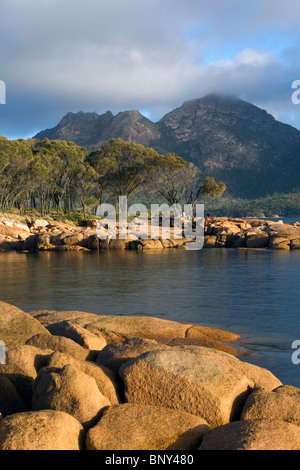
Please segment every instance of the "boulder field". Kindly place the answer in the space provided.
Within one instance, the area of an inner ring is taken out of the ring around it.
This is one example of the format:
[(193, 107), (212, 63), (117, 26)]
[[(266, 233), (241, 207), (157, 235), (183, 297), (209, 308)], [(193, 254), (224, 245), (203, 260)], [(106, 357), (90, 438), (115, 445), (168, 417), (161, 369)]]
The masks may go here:
[(2, 350), (0, 365), (0, 450), (103, 450), (107, 451), (152, 450), (196, 451), (207, 450), (300, 450), (300, 389), (284, 384), (268, 370), (246, 362), (247, 354), (237, 346), (239, 337), (236, 333), (194, 324), (177, 322), (151, 317), (100, 315), (76, 311), (41, 311), (25, 312), (15, 306), (0, 301), (0, 335)]
[[(108, 238), (101, 241), (97, 235), (97, 220), (89, 220), (86, 227), (81, 227), (64, 223), (39, 219), (33, 220), (25, 219), (24, 223), (17, 222), (1, 216), (0, 221), (0, 251), (12, 250), (23, 251), (88, 251), (111, 250), (159, 250), (169, 248), (182, 248), (193, 241), (184, 237), (180, 238), (172, 236), (172, 229), (170, 239), (144, 239), (133, 237), (122, 239), (118, 237), (120, 233), (124, 231), (124, 227), (117, 227), (118, 234), (116, 239)], [(204, 248), (264, 249), (279, 250), (291, 250), (300, 249), (300, 221), (293, 224), (285, 224), (281, 221), (276, 222), (263, 219), (210, 218), (205, 218), (204, 231)], [(195, 229), (197, 221), (193, 221)]]

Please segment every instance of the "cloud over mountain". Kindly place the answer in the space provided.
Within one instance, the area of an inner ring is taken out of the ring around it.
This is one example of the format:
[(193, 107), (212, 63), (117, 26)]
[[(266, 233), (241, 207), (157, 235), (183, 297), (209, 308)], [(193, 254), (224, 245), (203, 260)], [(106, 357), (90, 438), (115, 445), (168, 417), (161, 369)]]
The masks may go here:
[(277, 117), (300, 127), (299, 109), (291, 104), (291, 83), (300, 77), (298, 61), (300, 42), (299, 22), (300, 18), (300, 6), (297, 1), (288, 0), (284, 3), (274, 0), (229, 0), (225, 2), (197, 0), (153, 0), (147, 2), (138, 0), (114, 0), (107, 2), (95, 0), (3, 0), (1, 4), (0, 29), (0, 42), (5, 45), (0, 52), (1, 67), (0, 78), (7, 83), (7, 106), (0, 109), (0, 134), (12, 136), (28, 135), (53, 124), (68, 111), (94, 111), (101, 113), (108, 109), (116, 112), (122, 109), (139, 109), (148, 113), (155, 122), (166, 113), (186, 100), (214, 92), (233, 93), (270, 111)]

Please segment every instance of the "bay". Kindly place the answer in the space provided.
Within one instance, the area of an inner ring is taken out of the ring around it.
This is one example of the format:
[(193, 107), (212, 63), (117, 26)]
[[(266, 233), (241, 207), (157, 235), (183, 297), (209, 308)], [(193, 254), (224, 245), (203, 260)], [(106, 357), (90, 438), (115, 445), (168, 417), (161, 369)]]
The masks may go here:
[(239, 250), (221, 249), (192, 251), (168, 249), (160, 251), (136, 252), (129, 251), (52, 253), (48, 252), (30, 253), (0, 253), (0, 284), (1, 300), (15, 305), (27, 312), (34, 310), (76, 310), (99, 314), (116, 315), (142, 315), (198, 324), (230, 330), (241, 336), (237, 344), (248, 352), (241, 359), (271, 370), (283, 383), (300, 387), (300, 366), (292, 363), (292, 343), (300, 338), (300, 291), (299, 287), (300, 251)]

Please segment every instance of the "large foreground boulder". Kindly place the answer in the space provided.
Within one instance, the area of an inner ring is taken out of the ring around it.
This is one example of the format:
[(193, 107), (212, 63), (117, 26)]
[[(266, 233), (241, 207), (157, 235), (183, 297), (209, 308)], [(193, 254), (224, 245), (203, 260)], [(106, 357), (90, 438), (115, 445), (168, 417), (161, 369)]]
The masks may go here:
[(240, 337), (234, 333), (222, 330), (199, 326), (194, 324), (184, 323), (158, 318), (143, 316), (100, 315), (74, 319), (71, 322), (79, 325), (95, 334), (100, 333), (105, 337), (108, 343), (117, 342), (121, 342), (135, 337), (151, 339), (163, 343), (168, 343), (174, 339), (180, 338), (185, 339), (187, 344), (192, 340), (201, 339), (223, 341), (235, 341)]
[(99, 333), (97, 336), (92, 333), (79, 325), (73, 324), (68, 321), (64, 321), (47, 326), (48, 331), (53, 335), (66, 337), (74, 341), (84, 348), (94, 351), (101, 351), (107, 344), (105, 338)]
[(122, 393), (120, 379), (111, 369), (105, 366), (88, 361), (80, 361), (69, 355), (57, 352), (50, 356), (48, 363), (48, 368), (58, 368), (62, 369), (65, 365), (72, 365), (94, 379), (102, 395), (103, 395), (109, 399), (112, 405), (116, 405), (120, 403)]
[(32, 337), (26, 341), (26, 345), (31, 345), (41, 349), (46, 349), (59, 352), (65, 353), (71, 355), (75, 358), (79, 360), (85, 360), (89, 358), (95, 356), (89, 350), (84, 348), (74, 341), (68, 338), (61, 336), (54, 336), (50, 334), (37, 334)]
[(240, 421), (234, 422), (214, 429), (205, 435), (199, 450), (235, 450), (264, 450), (268, 451), (277, 450), (300, 450), (300, 427), (280, 420), (260, 419), (254, 419), (256, 420)]
[(40, 322), (35, 319), (30, 315), (26, 313), (14, 306), (4, 302), (0, 302), (0, 338), (6, 345), (13, 344), (25, 344), (26, 340), (33, 336), (35, 334), (45, 334), (50, 335), (48, 331), (42, 326)]
[(244, 407), (241, 417), (242, 420), (251, 420), (260, 418), (275, 419), (285, 421), (296, 425), (300, 425), (300, 390), (289, 386), (282, 386), (272, 391), (261, 389), (254, 390), (248, 398)]
[(244, 353), (243, 349), (234, 347), (224, 342), (207, 339), (205, 336), (201, 337), (199, 336), (198, 338), (192, 339), (188, 337), (182, 338), (175, 338), (167, 344), (172, 347), (181, 346), (199, 346), (225, 352), (232, 355), (236, 356), (243, 355)]
[(90, 427), (98, 417), (101, 410), (105, 407), (111, 405), (111, 402), (101, 394), (94, 379), (72, 365), (67, 365), (61, 369), (51, 368), (47, 367), (40, 370), (38, 375), (33, 385), (33, 393), (32, 404), (33, 410), (51, 409), (68, 413), (75, 418), (86, 428)]
[(236, 341), (239, 337), (239, 335), (229, 331), (222, 330), (215, 328), (206, 327), (201, 325), (191, 325), (187, 330), (184, 338), (175, 338), (168, 344), (172, 346), (179, 345), (183, 346), (186, 345), (196, 345), (221, 351), (226, 352), (233, 355), (239, 355), (243, 352), (230, 344), (227, 344), (227, 342), (232, 342)]
[(36, 311), (32, 311), (28, 313), (38, 320), (44, 327), (48, 327), (50, 325), (58, 323), (65, 321), (69, 321), (74, 320), (79, 318), (94, 317), (98, 318), (98, 315), (85, 312), (77, 311), (67, 311), (45, 310), (40, 310)]
[(253, 384), (250, 380), (228, 361), (226, 353), (215, 354), (204, 348), (183, 348), (177, 349), (152, 351), (144, 354), (124, 364), (120, 369), (120, 373), (125, 385), (125, 398), (130, 403), (142, 403), (148, 405), (162, 406), (192, 413), (205, 419), (211, 427), (215, 427), (238, 418)]
[(88, 450), (118, 450), (122, 451), (133, 450), (189, 450), (198, 449), (203, 437), (210, 429), (206, 421), (199, 417), (180, 411), (160, 407), (131, 404), (124, 404), (117, 406), (111, 407), (104, 411), (100, 421), (93, 428), (88, 431), (86, 445)]
[(5, 364), (0, 364), (0, 374), (5, 377), (8, 378), (25, 404), (27, 409), (30, 409), (32, 398), (32, 385), (40, 368), (44, 367), (47, 363), (52, 352), (51, 350), (44, 350), (28, 345), (11, 345), (6, 348), (6, 359)]
[(50, 410), (20, 413), (9, 416), (0, 421), (0, 450), (15, 450), (19, 451), (30, 450), (81, 450), (83, 447), (85, 434), (82, 426), (77, 420), (68, 414), (63, 412)]
[[(266, 369), (246, 362), (244, 360), (240, 360), (232, 355), (222, 351), (216, 350), (210, 348), (189, 346), (184, 346), (183, 350), (191, 349), (198, 353), (202, 355), (207, 355), (209, 361), (209, 357), (214, 356), (218, 360), (219, 356), (222, 359), (227, 361), (233, 368), (237, 370), (244, 375), (254, 384), (254, 388), (264, 388), (270, 391), (278, 387), (282, 386), (282, 383), (273, 373)], [(176, 349), (180, 351), (180, 347)]]
[(235, 341), (240, 337), (237, 334), (229, 331), (193, 324), (186, 324), (187, 328), (185, 335), (186, 338), (191, 339), (203, 338), (204, 337), (210, 340), (219, 341), (225, 341), (230, 342)]
[(184, 337), (187, 329), (186, 324), (151, 317), (133, 316), (101, 315), (96, 318), (94, 317), (77, 319), (72, 322), (80, 325), (94, 333), (97, 331), (101, 333), (106, 339), (108, 343), (115, 342), (121, 342), (128, 339), (136, 337), (152, 339), (159, 341), (169, 341), (175, 337)]
[(101, 351), (99, 353), (96, 359), (96, 363), (106, 366), (111, 369), (117, 373), (122, 364), (126, 363), (130, 360), (135, 358), (146, 352), (155, 350), (170, 349), (170, 346), (158, 343), (157, 341), (148, 339), (140, 338), (133, 338), (128, 340), (121, 343), (112, 343), (108, 345)]

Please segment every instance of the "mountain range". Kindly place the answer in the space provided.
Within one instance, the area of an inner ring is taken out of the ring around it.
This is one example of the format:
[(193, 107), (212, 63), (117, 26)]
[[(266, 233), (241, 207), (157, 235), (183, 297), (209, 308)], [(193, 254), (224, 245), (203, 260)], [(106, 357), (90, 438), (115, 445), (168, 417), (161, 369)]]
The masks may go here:
[(266, 196), (275, 192), (287, 193), (300, 188), (300, 131), (289, 125), (280, 122), (264, 110), (237, 97), (212, 94), (199, 99), (189, 101), (165, 115), (162, 119), (155, 123), (145, 117), (137, 110), (121, 112), (114, 116), (110, 110), (100, 115), (95, 112), (67, 113), (55, 127), (38, 133), (34, 138), (41, 139), (45, 138), (71, 141), (86, 148), (89, 152), (100, 147), (102, 143), (112, 138), (120, 138), (125, 141), (134, 141), (147, 147), (151, 147), (162, 154), (173, 152), (185, 159), (194, 163), (202, 170), (203, 176), (212, 176), (227, 183), (228, 192), (231, 196), (251, 199)]

